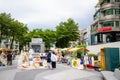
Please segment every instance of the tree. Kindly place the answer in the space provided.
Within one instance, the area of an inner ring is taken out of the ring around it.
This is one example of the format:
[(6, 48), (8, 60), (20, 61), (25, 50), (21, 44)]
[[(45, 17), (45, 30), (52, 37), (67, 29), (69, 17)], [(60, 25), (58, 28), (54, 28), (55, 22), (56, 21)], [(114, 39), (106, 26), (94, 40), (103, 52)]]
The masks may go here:
[[(10, 30), (9, 35), (11, 38), (11, 43), (10, 47), (12, 48), (13, 44), (13, 41), (19, 41), (20, 45), (24, 40), (25, 38), (24, 37), (25, 33), (26, 35), (28, 31), (27, 25), (24, 24), (16, 20), (12, 22), (11, 21), (11, 26)], [(24, 44), (23, 43), (23, 45), (24, 45)]]
[(8, 33), (10, 26), (11, 21), (15, 20), (13, 19), (12, 19), (10, 14), (2, 13), (0, 15), (0, 42), (1, 44), (1, 40), (7, 36), (8, 34)]
[(9, 40), (9, 38), (11, 42), (10, 43), (10, 48), (12, 49), (14, 39), (15, 41), (22, 40), (23, 37), (25, 33), (27, 33), (28, 30), (27, 25), (24, 24), (20, 22), (19, 21), (12, 18), (11, 19), (11, 15), (10, 14), (2, 13), (0, 15), (0, 44), (2, 39), (6, 39)]
[(50, 49), (52, 43), (53, 45), (56, 41), (56, 38), (55, 31), (48, 29), (44, 30), (44, 31), (41, 29), (34, 29), (34, 30), (28, 33), (25, 37), (26, 37), (26, 41), (29, 41), (30, 43), (31, 38), (42, 38), (45, 43), (45, 47), (48, 49)]
[(61, 22), (56, 28), (57, 41), (56, 44), (57, 47), (61, 47), (62, 48), (70, 46), (68, 45), (70, 41), (76, 41), (79, 37), (79, 27), (77, 23), (75, 23), (73, 19), (70, 18), (66, 21), (68, 22)]
[(55, 45), (56, 39), (56, 35), (55, 31), (48, 29), (47, 28), (44, 32), (43, 39), (45, 42), (45, 44), (46, 48), (50, 49), (50, 48), (54, 43)]

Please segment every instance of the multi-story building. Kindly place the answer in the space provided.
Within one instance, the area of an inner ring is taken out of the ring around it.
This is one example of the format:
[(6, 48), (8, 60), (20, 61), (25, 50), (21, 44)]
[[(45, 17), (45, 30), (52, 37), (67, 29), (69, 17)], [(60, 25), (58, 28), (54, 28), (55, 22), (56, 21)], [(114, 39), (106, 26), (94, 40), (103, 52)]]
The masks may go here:
[(120, 41), (120, 0), (99, 0), (98, 4), (96, 6), (96, 11), (94, 15), (94, 21), (92, 25), (91, 26), (91, 43), (92, 45), (96, 44), (100, 44), (109, 42), (113, 42)]
[(90, 29), (88, 28), (84, 28), (86, 29), (80, 30), (80, 33), (79, 44), (83, 44), (90, 45)]
[[(1, 43), (1, 48), (9, 48), (10, 50), (10, 44), (11, 46), (10, 40), (2, 40)], [(13, 51), (15, 51), (19, 52), (19, 42), (13, 41), (13, 47), (12, 45)]]
[(80, 30), (80, 34), (79, 43), (82, 44), (86, 44), (87, 40), (87, 29), (82, 29), (84, 30)]

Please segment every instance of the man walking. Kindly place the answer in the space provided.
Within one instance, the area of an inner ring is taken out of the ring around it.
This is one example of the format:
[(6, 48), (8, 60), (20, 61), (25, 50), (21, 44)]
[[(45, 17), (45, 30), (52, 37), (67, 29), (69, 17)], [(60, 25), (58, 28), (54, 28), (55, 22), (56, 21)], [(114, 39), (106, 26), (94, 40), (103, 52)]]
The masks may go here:
[(11, 51), (8, 51), (7, 59), (7, 63), (8, 67), (10, 65), (12, 65), (12, 55)]
[(52, 69), (55, 69), (56, 67), (57, 57), (54, 51), (53, 53), (52, 51), (51, 55), (52, 67)]

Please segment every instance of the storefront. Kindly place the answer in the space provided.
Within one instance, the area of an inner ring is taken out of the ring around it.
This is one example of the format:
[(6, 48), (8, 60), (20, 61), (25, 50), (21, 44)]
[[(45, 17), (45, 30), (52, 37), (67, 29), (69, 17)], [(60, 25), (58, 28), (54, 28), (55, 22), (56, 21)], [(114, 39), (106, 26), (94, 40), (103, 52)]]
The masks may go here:
[(99, 44), (107, 43), (112, 42), (120, 41), (120, 31), (113, 31), (112, 27), (107, 27), (103, 28), (99, 28), (97, 32), (97, 33), (91, 35), (91, 43), (92, 45)]

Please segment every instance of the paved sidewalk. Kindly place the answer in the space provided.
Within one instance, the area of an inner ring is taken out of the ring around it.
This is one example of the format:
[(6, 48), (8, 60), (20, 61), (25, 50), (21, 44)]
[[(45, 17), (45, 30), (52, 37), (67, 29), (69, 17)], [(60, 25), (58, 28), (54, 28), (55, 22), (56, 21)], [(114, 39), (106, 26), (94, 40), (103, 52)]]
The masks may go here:
[(17, 64), (18, 60), (17, 58), (13, 61), (13, 65), (8, 67), (0, 67), (0, 75), (1, 73), (0, 78), (2, 80), (103, 80), (102, 77), (101, 72), (98, 72), (94, 70), (90, 69), (82, 70), (76, 69), (66, 65), (62, 64), (57, 64), (57, 68), (53, 70), (46, 69), (42, 69), (28, 70), (21, 70), (17, 69)]
[(17, 66), (19, 55), (17, 55), (15, 59), (12, 61), (12, 65), (10, 66), (0, 66), (0, 71), (9, 70), (17, 68)]
[[(86, 70), (80, 70), (69, 67), (70, 66), (64, 66), (64, 67), (65, 69), (64, 69), (60, 71), (58, 71), (58, 69), (53, 70), (50, 72), (49, 70), (47, 73), (45, 72), (38, 74), (37, 75), (35, 79), (36, 80), (41, 80), (39, 79), (44, 80), (103, 80), (101, 73), (93, 70), (88, 69)], [(59, 66), (63, 66), (62, 64), (58, 64)], [(70, 68), (66, 70), (66, 68), (65, 67)]]

